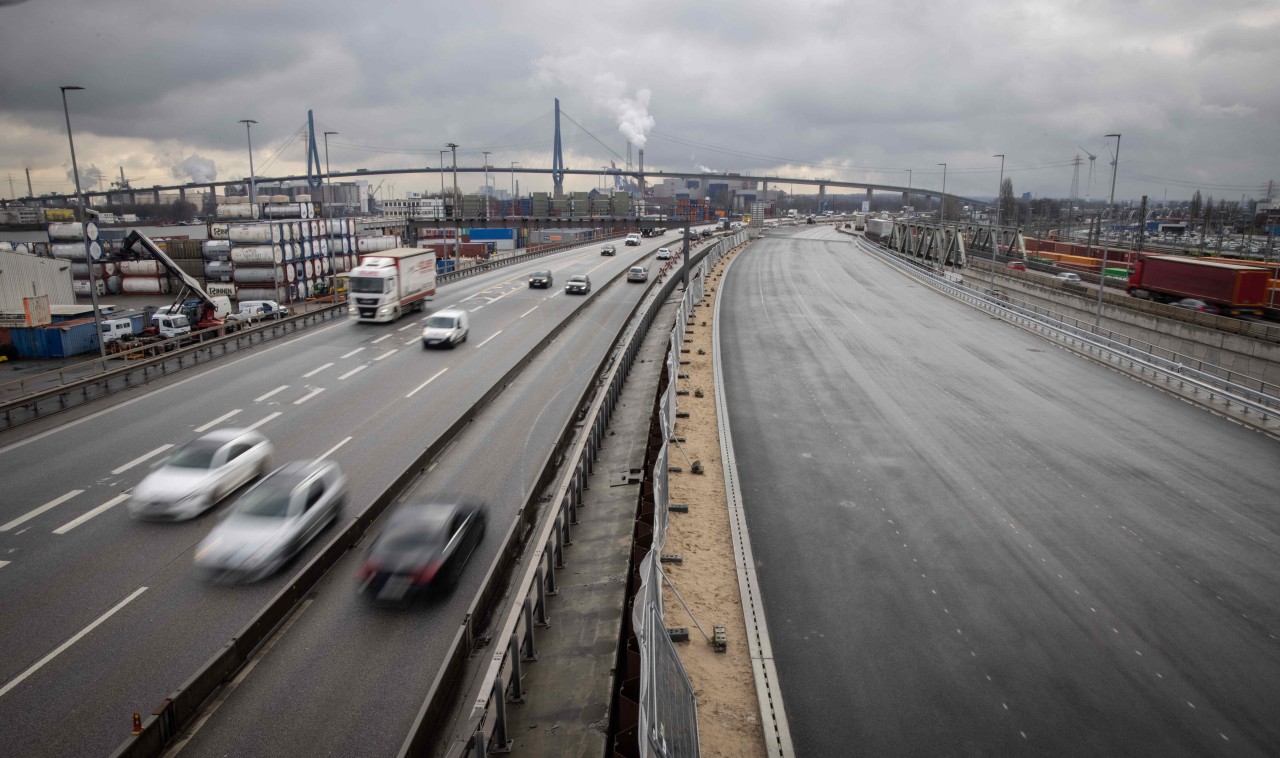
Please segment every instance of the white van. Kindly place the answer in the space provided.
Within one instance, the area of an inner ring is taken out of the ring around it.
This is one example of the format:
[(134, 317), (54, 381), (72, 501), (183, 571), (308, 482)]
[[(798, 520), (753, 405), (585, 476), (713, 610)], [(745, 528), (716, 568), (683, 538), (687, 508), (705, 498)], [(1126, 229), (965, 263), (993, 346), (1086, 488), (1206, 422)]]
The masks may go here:
[(250, 300), (238, 302), (238, 315), (248, 320), (273, 319), (280, 319), (289, 316), (289, 308), (271, 300)]
[(428, 317), (422, 333), (422, 342), (424, 349), (436, 346), (446, 346), (451, 348), (466, 341), (469, 331), (469, 325), (468, 312), (464, 310), (441, 310)]
[(192, 332), (190, 323), (186, 316), (181, 314), (158, 313), (152, 315), (151, 322), (161, 336), (168, 339), (188, 335)]
[(637, 246), (641, 244), (642, 239), (640, 233), (631, 233), (626, 236), (625, 243), (628, 246)]

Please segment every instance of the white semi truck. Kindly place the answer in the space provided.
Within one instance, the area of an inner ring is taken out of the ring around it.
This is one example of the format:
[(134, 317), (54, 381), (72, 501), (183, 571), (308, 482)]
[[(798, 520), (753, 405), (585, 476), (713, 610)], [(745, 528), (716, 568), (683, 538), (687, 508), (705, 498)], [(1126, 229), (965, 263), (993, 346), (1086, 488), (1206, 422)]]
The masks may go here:
[(349, 314), (364, 322), (385, 322), (397, 320), (405, 312), (422, 310), (426, 300), (436, 293), (436, 265), (434, 252), (416, 248), (397, 248), (361, 256), (358, 266), (351, 270), (348, 279)]

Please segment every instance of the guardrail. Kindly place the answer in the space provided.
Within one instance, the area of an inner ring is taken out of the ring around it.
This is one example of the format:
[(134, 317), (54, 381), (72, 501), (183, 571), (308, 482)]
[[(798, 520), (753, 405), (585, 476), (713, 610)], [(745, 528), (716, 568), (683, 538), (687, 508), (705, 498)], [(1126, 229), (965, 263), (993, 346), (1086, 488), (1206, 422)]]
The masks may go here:
[(157, 355), (135, 360), (126, 359), (124, 365), (31, 392), (18, 398), (0, 402), (0, 430), (11, 428), (154, 380), (227, 354), (273, 339), (294, 333), (304, 326), (345, 316), (346, 305), (329, 306), (302, 314), (221, 335), (212, 330), (196, 332), (193, 337), (171, 339), (146, 345), (145, 350)]
[(1193, 393), (1206, 392), (1211, 400), (1220, 400), (1229, 408), (1234, 405), (1246, 413), (1256, 413), (1263, 421), (1280, 414), (1280, 397), (1229, 381), (1218, 376), (1162, 357), (1099, 334), (1092, 329), (1066, 323), (1012, 303), (1009, 299), (953, 282), (943, 277), (913, 265), (863, 240), (854, 240), (862, 249), (878, 256), (931, 288), (1008, 320), (1030, 328), (1079, 350), (1128, 365), (1130, 369), (1167, 383), (1177, 381), (1180, 387), (1191, 389)]
[[(388, 487), (336, 534), (248, 624), (179, 688), (162, 701), (144, 721), (140, 732), (130, 737), (112, 753), (113, 758), (156, 757), (195, 716), (199, 705), (234, 676), (297, 606), (315, 584), (367, 530), (405, 488), (442, 453), (477, 415), (516, 379), (518, 375), (580, 315), (588, 303), (584, 301), (479, 398)], [(454, 694), (462, 663), (476, 642), (476, 631), (490, 615), (506, 586), (510, 567), (515, 563), (540, 511), (532, 493), (506, 535), (503, 545), (463, 619), (414, 726), (424, 721), (424, 713), (436, 717), (448, 703), (436, 693)], [(577, 417), (571, 417), (561, 431), (561, 442), (548, 453), (538, 485), (530, 489), (531, 493), (541, 492), (564, 458), (562, 450), (577, 430)], [(597, 375), (617, 357), (613, 351), (602, 360)], [(622, 271), (603, 286), (619, 282), (626, 274)], [(567, 542), (571, 524), (566, 522), (564, 534)], [(625, 355), (628, 367), (636, 351)], [(603, 423), (596, 437), (597, 445), (603, 435)], [(580, 491), (574, 506), (581, 504)], [(589, 386), (583, 397), (594, 390)]]
[[(446, 714), (451, 704), (459, 701), (463, 670), (475, 640), (475, 620), (481, 611), (473, 601), (399, 753), (400, 757), (436, 754), (442, 747), (448, 756), (479, 755), (510, 749), (512, 739), (508, 731), (505, 710), (507, 702), (522, 702), (531, 695), (522, 682), (523, 666), (537, 658), (535, 627), (546, 623), (546, 596), (557, 592), (556, 571), (565, 567), (565, 547), (572, 544), (572, 528), (577, 522), (584, 488), (627, 374), (658, 311), (681, 279), (674, 275), (664, 283), (655, 282), (647, 297), (637, 304), (616, 345), (597, 370), (598, 379), (578, 401), (584, 411), (566, 425), (556, 449), (565, 453), (549, 457), (538, 482), (555, 481), (550, 500), (554, 505), (529, 543), (534, 548), (524, 561), (526, 568), (518, 581), (507, 584), (507, 572), (518, 556), (509, 546), (516, 530), (532, 529), (537, 522), (536, 499), (543, 487), (534, 488), (502, 550), (485, 576), (481, 597), (508, 589), (514, 599), (497, 631), (490, 637), (497, 645), (490, 662), (478, 679), (477, 691), (468, 693), (462, 704), (472, 703), (457, 737), (447, 733)], [(724, 240), (687, 257), (689, 269), (715, 251), (724, 250), (734, 241)]]

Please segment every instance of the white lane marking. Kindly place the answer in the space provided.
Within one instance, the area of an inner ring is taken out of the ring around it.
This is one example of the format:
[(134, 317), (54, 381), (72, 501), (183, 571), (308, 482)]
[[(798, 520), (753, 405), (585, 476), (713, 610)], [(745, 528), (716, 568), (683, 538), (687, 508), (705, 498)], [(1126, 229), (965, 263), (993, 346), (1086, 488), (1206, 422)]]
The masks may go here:
[(407, 346), (412, 345), (419, 341), (420, 338), (416, 337), (404, 343)]
[(356, 354), (364, 350), (364, 347), (359, 347), (339, 357), (342, 359), (344, 359)]
[(273, 412), (264, 418), (245, 428), (246, 431), (252, 431), (283, 414), (280, 412)]
[(391, 337), (392, 335), (388, 334), (373, 340), (371, 344), (376, 344), (382, 341)]
[(323, 365), (303, 375), (303, 378), (309, 378), (323, 370), (334, 365), (332, 362)]
[(8, 531), (37, 516), (84, 492), (84, 490), (79, 489), (75, 489), (43, 505), (12, 521), (0, 526), (0, 532)]
[(282, 391), (288, 388), (290, 385), (281, 385), (275, 389), (257, 398), (255, 398), (254, 402), (259, 402), (265, 400)]
[(429, 384), (448, 370), (448, 368), (444, 368), (428, 379), (412, 391), (405, 396), (407, 397), (411, 397)]
[(417, 327), (419, 324), (411, 322), (397, 329), (398, 332), (402, 332), (408, 329)]
[(399, 351), (394, 348), (374, 359), (375, 362), (380, 361), (384, 359), (389, 357)]
[(236, 409), (201, 426), (194, 429), (193, 431), (197, 433), (202, 433), (241, 412), (241, 409)]
[(563, 291), (557, 291), (548, 296), (548, 299), (552, 298), (558, 295)]
[(325, 388), (315, 388), (309, 393), (294, 401), (294, 404), (301, 404), (305, 402), (321, 392), (323, 392)]
[(56, 534), (64, 534), (115, 506), (129, 498), (129, 493), (122, 493), (67, 523), (52, 532)]
[(353, 437), (349, 436), (344, 439), (335, 445), (319, 457), (318, 460), (322, 460), (324, 459), (350, 441)]
[(539, 306), (535, 306), (519, 316), (522, 318), (528, 315), (534, 311), (538, 309)]
[(124, 607), (149, 588), (144, 586), (135, 591), (68, 640), (5, 685), (0, 690), (0, 697), (2, 697), (58, 655), (63, 652)]
[(367, 367), (367, 364), (362, 364), (338, 377), (339, 380), (344, 380), (349, 377), (363, 370)]
[(493, 334), (488, 338), (483, 341), (478, 345), (477, 344), (477, 349), (482, 347), (490, 341), (497, 337), (503, 330), (499, 330)]
[[(111, 471), (112, 475), (118, 475), (131, 468), (148, 460), (173, 447), (173, 444), (165, 444)], [(195, 431), (203, 431), (203, 429), (198, 429)]]
[(479, 310), (485, 306), (482, 305), (472, 309), (469, 309), (469, 312), (473, 313)]
[(0, 560), (0, 568), (5, 567), (3, 566), (9, 565), (10, 561), (6, 561)]

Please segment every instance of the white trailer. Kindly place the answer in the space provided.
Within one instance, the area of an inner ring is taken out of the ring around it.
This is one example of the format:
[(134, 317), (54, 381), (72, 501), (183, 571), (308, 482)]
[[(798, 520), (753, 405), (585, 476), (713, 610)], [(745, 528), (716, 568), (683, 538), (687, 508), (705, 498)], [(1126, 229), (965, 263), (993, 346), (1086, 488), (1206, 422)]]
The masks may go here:
[(348, 279), (349, 314), (361, 321), (372, 322), (385, 322), (397, 320), (405, 312), (422, 310), (426, 300), (436, 293), (436, 269), (435, 256), (432, 251), (415, 248), (397, 248), (363, 255), (355, 268), (350, 271)]

